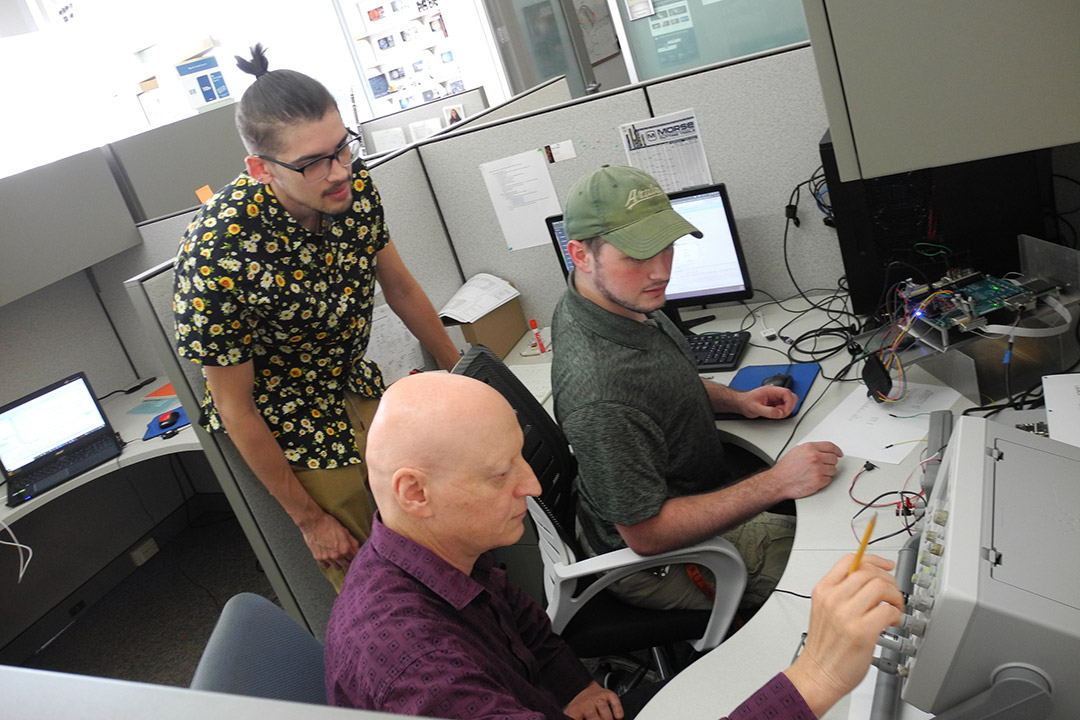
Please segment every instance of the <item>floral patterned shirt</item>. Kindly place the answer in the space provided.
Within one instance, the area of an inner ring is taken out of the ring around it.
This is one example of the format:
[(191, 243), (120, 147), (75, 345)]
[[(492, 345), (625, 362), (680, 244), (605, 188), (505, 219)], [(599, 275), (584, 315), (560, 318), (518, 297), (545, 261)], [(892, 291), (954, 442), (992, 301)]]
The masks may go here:
[[(343, 215), (324, 218), (321, 234), (310, 232), (289, 215), (269, 187), (244, 174), (215, 194), (193, 219), (181, 243), (175, 267), (174, 308), (178, 354), (201, 365), (230, 366), (254, 361), (254, 401), (291, 464), (311, 468), (333, 468), (360, 461), (343, 401), (346, 389), (366, 397), (380, 397), (385, 389), (378, 365), (365, 358), (374, 303), (376, 255), (389, 241), (379, 196), (363, 164), (353, 174), (353, 206)], [(203, 398), (201, 424), (211, 432), (224, 430), (208, 389)]]

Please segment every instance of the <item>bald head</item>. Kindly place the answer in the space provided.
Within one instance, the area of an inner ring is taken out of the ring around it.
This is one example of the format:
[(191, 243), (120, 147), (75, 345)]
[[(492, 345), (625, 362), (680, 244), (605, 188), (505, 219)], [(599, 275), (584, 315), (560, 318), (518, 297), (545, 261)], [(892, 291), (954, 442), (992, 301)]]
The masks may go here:
[(521, 536), (526, 496), (539, 494), (537, 480), (521, 455), (522, 436), (514, 411), (500, 393), (480, 381), (457, 375), (426, 373), (409, 376), (394, 383), (383, 396), (367, 437), (368, 480), (385, 526), (423, 545), (466, 572), (480, 552), (514, 542)]
[(373, 494), (381, 509), (385, 506), (380, 497), (387, 490), (393, 473), (401, 467), (410, 466), (431, 474), (442, 474), (446, 466), (456, 466), (468, 450), (477, 445), (484, 435), (483, 427), (506, 423), (507, 418), (516, 425), (512, 409), (499, 393), (484, 383), (464, 376), (438, 373), (422, 373), (406, 377), (392, 384), (382, 398), (368, 434), (368, 449), (369, 479)]

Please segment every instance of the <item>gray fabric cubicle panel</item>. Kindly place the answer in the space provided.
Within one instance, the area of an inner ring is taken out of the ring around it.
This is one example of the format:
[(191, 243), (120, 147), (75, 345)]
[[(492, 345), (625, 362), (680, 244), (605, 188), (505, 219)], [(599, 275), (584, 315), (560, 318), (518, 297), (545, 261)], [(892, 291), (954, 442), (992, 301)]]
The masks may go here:
[(410, 272), (414, 276), (437, 310), (460, 288), (464, 281), (458, 269), (449, 240), (439, 214), (439, 208), (429, 185), (416, 148), (411, 148), (372, 164), (370, 172), (383, 204), (390, 236)]
[(161, 375), (162, 365), (154, 350), (146, 341), (146, 334), (137, 317), (129, 296), (124, 287), (124, 282), (148, 268), (157, 266), (175, 257), (181, 237), (197, 208), (189, 208), (183, 212), (157, 220), (139, 224), (138, 229), (143, 241), (139, 246), (130, 249), (96, 265), (90, 271), (97, 281), (100, 291), (100, 296), (107, 309), (115, 329), (140, 377)]
[(115, 142), (109, 146), (127, 179), (142, 211), (141, 220), (166, 216), (198, 203), (194, 191), (206, 184), (216, 191), (243, 171), (246, 151), (235, 128), (235, 103), (228, 105)]
[[(278, 503), (251, 472), (227, 436), (207, 433), (200, 428), (195, 428), (207, 457), (244, 531), (284, 608), (307, 625), (318, 639), (322, 640), (335, 594), (331, 585), (319, 571), (299, 531)], [(171, 263), (167, 263), (125, 283), (145, 331), (153, 344), (180, 399), (190, 417), (197, 419), (205, 381), (197, 364), (180, 360), (174, 350), (174, 325), (172, 309), (173, 279)]]
[(475, 121), (486, 123), (529, 112), (539, 110), (570, 101), (572, 96), (565, 76), (560, 76), (512, 97), (505, 102), (492, 108)]
[[(360, 128), (368, 155), (376, 153), (373, 134), (386, 129), (401, 128), (405, 134), (406, 143), (414, 142), (409, 127), (410, 123), (431, 119), (443, 120), (443, 110), (452, 106), (461, 105), (467, 119), (484, 111), (489, 106), (483, 87), (440, 98), (421, 105), (361, 123)], [(449, 127), (443, 124), (444, 131)]]
[(577, 157), (548, 166), (560, 204), (573, 182), (603, 164), (625, 164), (626, 160), (617, 133), (618, 124), (650, 117), (643, 89), (636, 89), (586, 97), (582, 100), (456, 134), (419, 146), (421, 156), (450, 234), (451, 241), (466, 279), (482, 271), (510, 280), (521, 293), (524, 314), (547, 326), (565, 284), (554, 249), (550, 244), (509, 252), (478, 165), (558, 142), (572, 141)]
[[(828, 125), (813, 56), (808, 45), (649, 85), (647, 91), (655, 116), (690, 108), (695, 110), (713, 179), (726, 184), (754, 286), (780, 297), (796, 292), (785, 270), (783, 254), (784, 210), (794, 186), (808, 179), (821, 164), (818, 144)], [(790, 227), (788, 245), (789, 261), (801, 289), (834, 287), (844, 271), (835, 230), (824, 226), (810, 193), (804, 190), (799, 208), (801, 227)]]
[[(80, 371), (86, 372), (92, 387), (97, 395), (130, 386), (136, 378), (124, 356), (123, 349), (94, 293), (92, 284), (84, 273), (77, 273), (0, 307), (0, 396), (0, 404), (14, 400), (41, 387)], [(38, 260), (43, 263), (52, 258), (44, 256)]]
[(115, 182), (102, 150), (94, 149), (0, 180), (0, 252), (4, 261), (0, 265), (0, 306), (40, 289), (139, 243), (134, 221)]

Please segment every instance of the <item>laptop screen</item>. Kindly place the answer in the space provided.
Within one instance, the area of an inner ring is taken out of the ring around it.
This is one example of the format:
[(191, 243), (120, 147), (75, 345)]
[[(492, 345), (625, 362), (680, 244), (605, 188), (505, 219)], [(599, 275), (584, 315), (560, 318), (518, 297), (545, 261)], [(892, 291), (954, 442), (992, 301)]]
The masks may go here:
[(5, 407), (0, 412), (0, 462), (8, 473), (12, 473), (40, 458), (106, 427), (106, 422), (85, 378), (80, 374), (61, 381)]

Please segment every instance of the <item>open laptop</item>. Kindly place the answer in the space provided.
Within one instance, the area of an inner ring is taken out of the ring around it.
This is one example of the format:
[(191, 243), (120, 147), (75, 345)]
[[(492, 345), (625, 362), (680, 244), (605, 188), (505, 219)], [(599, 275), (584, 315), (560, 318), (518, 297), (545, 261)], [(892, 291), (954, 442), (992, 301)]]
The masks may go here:
[(122, 446), (91, 389), (85, 374), (77, 373), (0, 408), (0, 468), (6, 481), (9, 506), (14, 507), (86, 471), (120, 455)]

